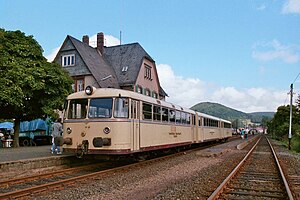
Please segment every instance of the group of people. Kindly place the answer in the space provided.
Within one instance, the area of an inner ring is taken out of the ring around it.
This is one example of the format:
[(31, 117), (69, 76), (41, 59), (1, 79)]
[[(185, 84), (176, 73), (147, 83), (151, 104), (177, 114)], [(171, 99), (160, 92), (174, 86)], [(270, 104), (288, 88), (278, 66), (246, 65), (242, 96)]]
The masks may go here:
[(0, 129), (0, 148), (5, 147), (11, 147), (12, 143), (13, 139), (12, 141), (12, 137), (10, 133), (11, 132), (2, 132)]
[(248, 137), (249, 130), (247, 128), (245, 131), (244, 127), (240, 132), (242, 140), (243, 139), (247, 139)]

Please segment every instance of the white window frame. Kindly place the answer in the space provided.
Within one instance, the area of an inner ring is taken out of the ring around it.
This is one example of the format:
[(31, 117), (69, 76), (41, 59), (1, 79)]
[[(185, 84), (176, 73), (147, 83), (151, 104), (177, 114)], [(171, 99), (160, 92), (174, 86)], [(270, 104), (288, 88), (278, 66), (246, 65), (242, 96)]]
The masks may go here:
[(128, 68), (128, 66), (123, 66), (122, 71), (123, 72), (127, 72)]
[(77, 92), (85, 90), (84, 89), (84, 80), (82, 79), (78, 79), (77, 81), (76, 79)]
[(62, 56), (62, 66), (65, 67), (70, 66), (74, 66), (75, 64), (75, 54), (70, 54)]

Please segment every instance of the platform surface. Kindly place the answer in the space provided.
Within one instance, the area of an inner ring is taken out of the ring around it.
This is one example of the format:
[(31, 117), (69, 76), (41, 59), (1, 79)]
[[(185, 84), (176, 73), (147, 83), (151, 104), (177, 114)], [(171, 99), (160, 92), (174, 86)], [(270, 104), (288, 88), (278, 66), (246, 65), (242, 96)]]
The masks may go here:
[(51, 145), (45, 145), (43, 146), (24, 147), (12, 148), (14, 147), (6, 148), (0, 148), (0, 163), (7, 162), (22, 160), (27, 159), (32, 159), (46, 157), (59, 156), (67, 154), (65, 153), (60, 154), (62, 155), (51, 154), (50, 147), (51, 149)]

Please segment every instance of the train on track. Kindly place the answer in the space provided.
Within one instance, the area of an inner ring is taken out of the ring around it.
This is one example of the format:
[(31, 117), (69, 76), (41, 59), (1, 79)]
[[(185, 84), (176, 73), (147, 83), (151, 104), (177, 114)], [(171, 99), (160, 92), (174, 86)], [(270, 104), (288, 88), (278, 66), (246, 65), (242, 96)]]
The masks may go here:
[(207, 141), (226, 140), (232, 136), (231, 122), (226, 120), (184, 108), (162, 100), (157, 99), (131, 91), (111, 88), (95, 88), (91, 86), (87, 86), (85, 91), (77, 92), (68, 96), (64, 115), (63, 128), (64, 133), (61, 143), (65, 152), (71, 152), (76, 153), (79, 158), (86, 154), (132, 155), (137, 155), (160, 151), (167, 151), (170, 149), (186, 147), (193, 144), (202, 143)]

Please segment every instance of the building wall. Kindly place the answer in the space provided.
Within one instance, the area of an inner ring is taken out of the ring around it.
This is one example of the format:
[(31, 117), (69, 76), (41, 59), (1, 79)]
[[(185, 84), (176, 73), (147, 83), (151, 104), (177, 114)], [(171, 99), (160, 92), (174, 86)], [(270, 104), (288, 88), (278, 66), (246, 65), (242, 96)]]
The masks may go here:
[(92, 86), (97, 87), (95, 88), (99, 88), (100, 87), (98, 83), (97, 83), (95, 79), (92, 75), (87, 75), (89, 76), (85, 76), (85, 81), (84, 79), (85, 83), (85, 87), (89, 85)]
[(73, 66), (62, 67), (68, 71), (71, 77), (75, 76), (90, 75), (91, 75), (90, 71), (89, 70), (83, 61), (81, 57), (76, 50), (70, 40), (67, 40), (64, 47), (60, 50), (56, 59), (55, 62), (62, 66), (62, 57), (66, 55), (74, 54), (75, 56), (75, 65)]
[[(147, 89), (150, 90), (151, 94), (154, 91), (158, 94), (159, 94), (159, 90), (158, 77), (157, 75), (155, 63), (148, 61), (150, 60), (144, 59), (138, 75), (137, 80), (135, 85), (141, 86), (143, 89)], [(149, 66), (151, 69), (151, 79), (149, 79), (149, 75), (147, 78), (146, 75), (146, 69), (145, 64)], [(151, 96), (153, 95), (149, 95)]]

